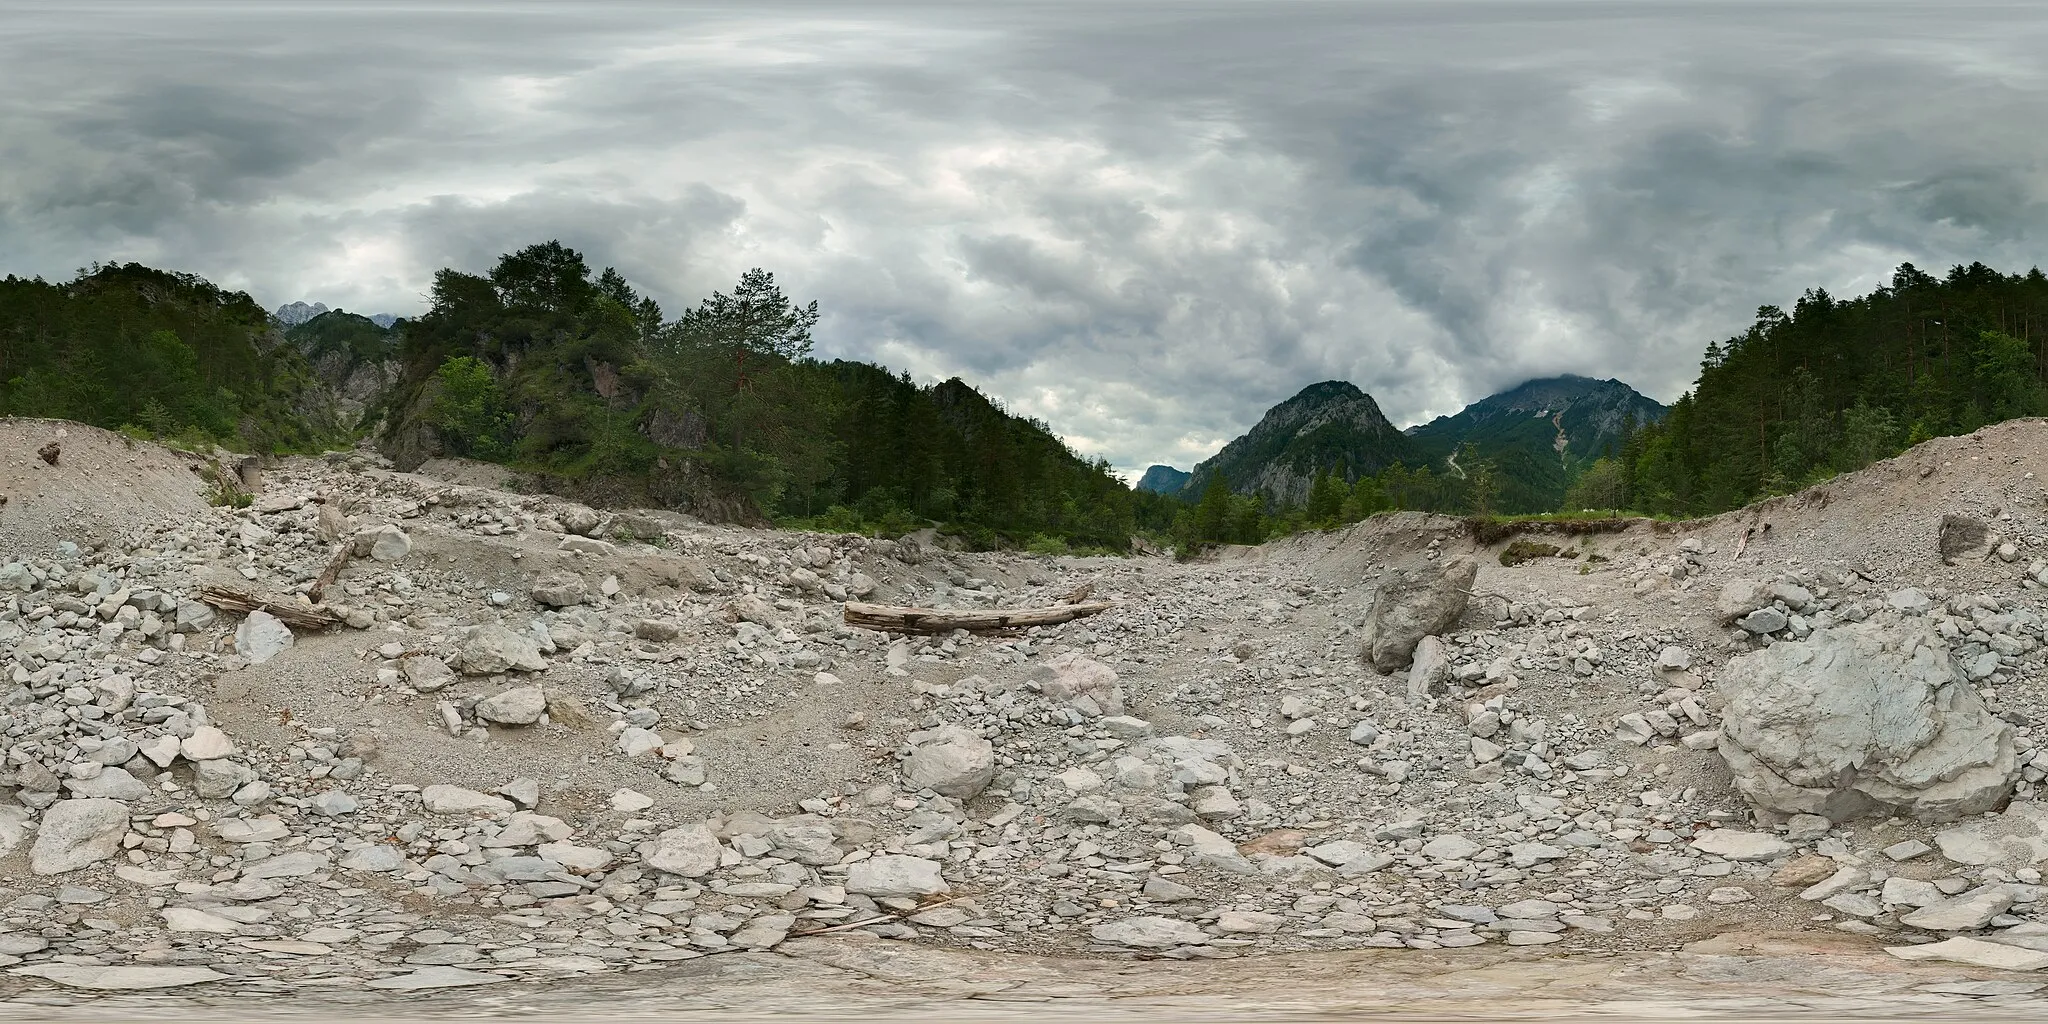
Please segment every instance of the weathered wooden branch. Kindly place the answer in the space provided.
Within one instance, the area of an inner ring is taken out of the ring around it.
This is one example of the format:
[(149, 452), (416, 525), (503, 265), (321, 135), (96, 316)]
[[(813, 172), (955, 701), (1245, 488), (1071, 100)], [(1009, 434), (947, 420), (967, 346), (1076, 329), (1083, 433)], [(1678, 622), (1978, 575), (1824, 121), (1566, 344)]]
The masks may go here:
[(961, 610), (893, 606), (848, 602), (844, 609), (844, 621), (850, 625), (889, 632), (938, 634), (961, 628), (972, 632), (1023, 628), (1061, 623), (1100, 613), (1114, 606), (1113, 601), (1024, 609)]
[(323, 600), (325, 589), (337, 581), (342, 572), (351, 564), (353, 553), (353, 539), (349, 538), (341, 541), (332, 554), (329, 562), (307, 592), (307, 598), (316, 605)]
[(1095, 584), (1091, 581), (1081, 584), (1068, 594), (1060, 599), (1058, 604), (1065, 605), (1076, 605), (1081, 603), (1093, 594)]
[(322, 605), (311, 605), (298, 602), (263, 598), (251, 593), (216, 584), (200, 587), (197, 597), (204, 603), (223, 610), (246, 614), (261, 609), (294, 629), (326, 629), (342, 624), (340, 614)]

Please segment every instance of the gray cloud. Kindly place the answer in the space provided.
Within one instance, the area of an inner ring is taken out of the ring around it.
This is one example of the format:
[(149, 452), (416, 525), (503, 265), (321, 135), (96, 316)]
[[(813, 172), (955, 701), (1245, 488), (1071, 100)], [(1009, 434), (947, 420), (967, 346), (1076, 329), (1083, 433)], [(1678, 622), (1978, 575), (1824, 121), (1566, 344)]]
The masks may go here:
[(674, 311), (760, 264), (825, 310), (821, 353), (875, 359), (929, 378), (959, 374), (1123, 468), (1198, 460), (1303, 384), (1338, 376), (1367, 387), (1398, 422), (1435, 415), (1530, 376), (1567, 371), (1620, 377), (1667, 401), (1690, 384), (1701, 348), (1810, 286), (1860, 293), (1907, 259), (1934, 270), (1971, 259), (2020, 270), (2039, 261), (2048, 225), (2048, 79), (2040, 62), (2048, 18), (2029, 6), (1914, 10), (1897, 5), (1524, 2), (1025, 6), (823, 5), (678, 10), (660, 5), (69, 5), (10, 9), (0, 72), (0, 270), (57, 277), (93, 259), (136, 259), (204, 274), (274, 305), (301, 297), (368, 311), (417, 312), (435, 268), (485, 269), (500, 252), (554, 236), (619, 269)]

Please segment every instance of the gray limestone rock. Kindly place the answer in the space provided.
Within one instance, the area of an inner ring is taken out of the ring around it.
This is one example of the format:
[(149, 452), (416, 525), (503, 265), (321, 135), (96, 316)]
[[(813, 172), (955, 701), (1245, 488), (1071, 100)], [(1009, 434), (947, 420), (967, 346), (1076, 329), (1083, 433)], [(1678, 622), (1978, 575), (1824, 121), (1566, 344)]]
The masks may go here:
[(883, 854), (855, 863), (848, 872), (845, 885), (849, 892), (875, 897), (914, 897), (946, 892), (950, 887), (942, 876), (940, 862), (918, 857), (895, 854)]
[(543, 671), (547, 664), (533, 638), (496, 623), (490, 623), (474, 628), (459, 646), (462, 673), (469, 675), (490, 675), (513, 671)]
[(1453, 627), (1464, 613), (1477, 575), (1477, 563), (1463, 558), (1415, 569), (1389, 569), (1380, 582), (1364, 627), (1364, 657), (1377, 671), (1387, 674), (1408, 666), (1422, 637), (1440, 634)]
[(127, 832), (129, 815), (127, 806), (112, 799), (89, 798), (58, 801), (44, 813), (30, 855), (30, 869), (36, 875), (51, 875), (67, 873), (113, 857), (119, 851), (122, 837)]
[(1805, 641), (1785, 642), (1731, 660), (1717, 682), (1727, 702), (1719, 748), (1731, 768), (1738, 791), (1760, 809), (1779, 814), (1816, 813), (1838, 822), (1876, 811), (1942, 822), (1991, 809), (2010, 794), (2019, 774), (2011, 727), (1992, 715), (1938, 639), (1923, 625), (1869, 622), (1817, 631)]
[(284, 623), (261, 609), (251, 612), (235, 630), (235, 651), (254, 664), (263, 664), (294, 645), (294, 636)]
[(475, 707), (477, 717), (486, 721), (503, 725), (521, 726), (535, 724), (546, 710), (547, 698), (540, 686), (524, 686), (507, 690), (479, 701)]
[(992, 780), (995, 765), (993, 744), (958, 724), (945, 726), (913, 734), (909, 737), (912, 749), (903, 766), (905, 786), (912, 790), (930, 789), (943, 795), (965, 800), (977, 796)]

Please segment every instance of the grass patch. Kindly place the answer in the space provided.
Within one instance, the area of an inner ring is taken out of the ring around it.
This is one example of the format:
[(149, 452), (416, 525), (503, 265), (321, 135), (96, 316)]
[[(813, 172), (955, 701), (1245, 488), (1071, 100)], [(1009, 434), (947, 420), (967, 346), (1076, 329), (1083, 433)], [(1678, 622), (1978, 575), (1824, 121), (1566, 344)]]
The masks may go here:
[(1508, 545), (1499, 555), (1499, 563), (1505, 567), (1512, 567), (1537, 558), (1560, 556), (1562, 550), (1558, 545), (1518, 539)]
[(1617, 512), (1582, 512), (1578, 513), (1549, 513), (1507, 516), (1467, 516), (1465, 522), (1475, 540), (1482, 544), (1496, 544), (1524, 534), (1540, 534), (1578, 536), (1620, 532), (1640, 523), (1657, 523), (1653, 517)]

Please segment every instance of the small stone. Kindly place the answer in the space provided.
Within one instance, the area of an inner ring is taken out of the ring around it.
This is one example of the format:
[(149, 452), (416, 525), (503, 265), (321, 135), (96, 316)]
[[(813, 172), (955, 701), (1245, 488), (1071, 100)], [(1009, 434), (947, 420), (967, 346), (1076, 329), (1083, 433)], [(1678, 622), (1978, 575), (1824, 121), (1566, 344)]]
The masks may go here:
[(1805, 888), (1828, 878), (1837, 872), (1838, 867), (1830, 858), (1814, 855), (1804, 855), (1790, 861), (1773, 873), (1771, 880), (1776, 885), (1787, 887)]
[(1142, 916), (1119, 921), (1098, 924), (1091, 929), (1090, 936), (1097, 941), (1108, 944), (1140, 948), (1167, 948), (1184, 945), (1200, 945), (1209, 942), (1209, 936), (1192, 923), (1172, 918), (1155, 916)]
[(1908, 861), (1931, 852), (1931, 847), (1926, 843), (1916, 839), (1903, 841), (1885, 848), (1883, 852), (1890, 859), (1896, 862)]

